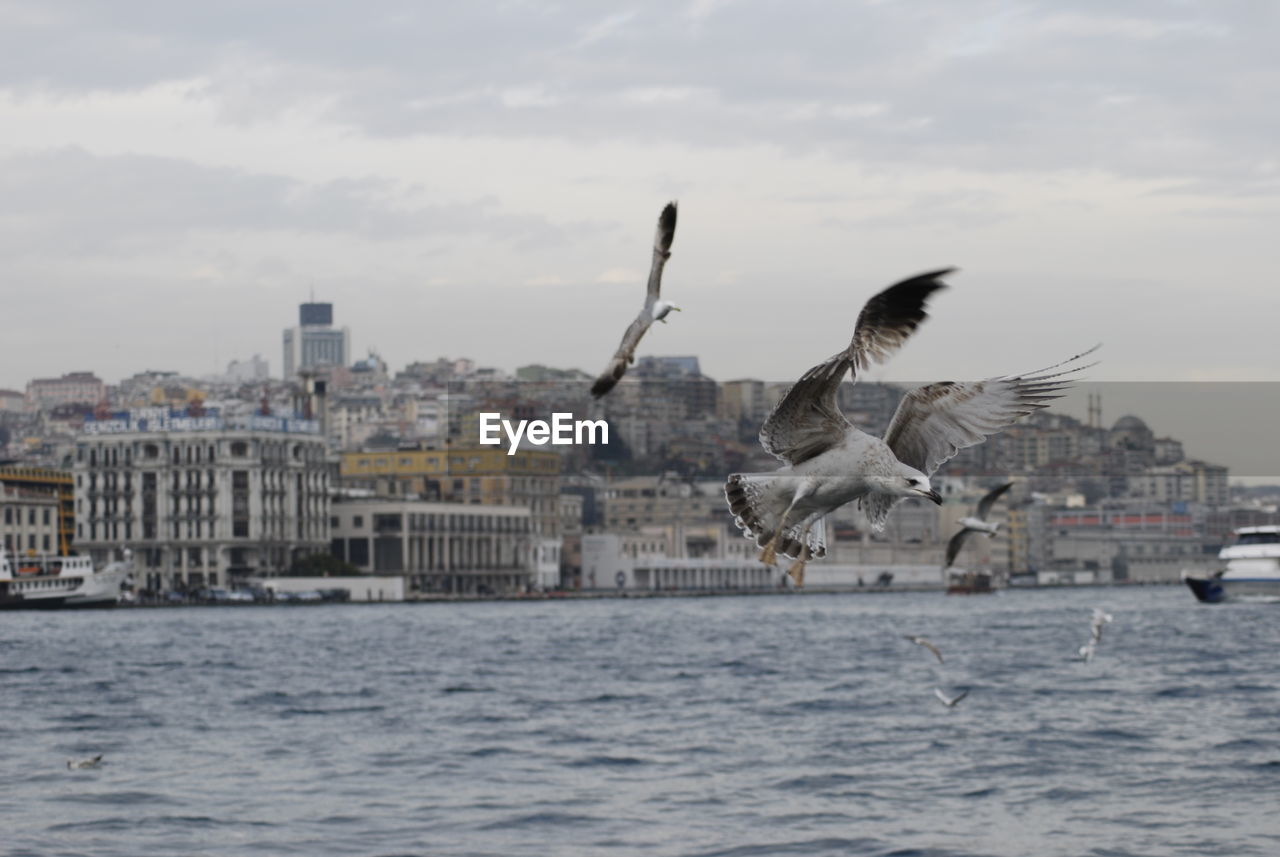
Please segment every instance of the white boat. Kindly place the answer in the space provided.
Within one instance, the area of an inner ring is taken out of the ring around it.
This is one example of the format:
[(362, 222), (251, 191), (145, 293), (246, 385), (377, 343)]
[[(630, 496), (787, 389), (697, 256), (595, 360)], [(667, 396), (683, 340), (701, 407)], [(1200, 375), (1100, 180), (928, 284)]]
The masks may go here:
[(1280, 601), (1280, 526), (1257, 526), (1237, 529), (1232, 543), (1221, 550), (1218, 558), (1227, 564), (1207, 575), (1184, 571), (1183, 580), (1201, 602), (1216, 603), (1229, 600), (1255, 600)]
[(88, 556), (33, 555), (10, 555), (0, 546), (0, 609), (29, 608), (98, 607), (115, 605), (119, 599), (121, 586), (132, 570), (130, 551), (124, 550), (124, 561), (115, 561), (97, 570)]

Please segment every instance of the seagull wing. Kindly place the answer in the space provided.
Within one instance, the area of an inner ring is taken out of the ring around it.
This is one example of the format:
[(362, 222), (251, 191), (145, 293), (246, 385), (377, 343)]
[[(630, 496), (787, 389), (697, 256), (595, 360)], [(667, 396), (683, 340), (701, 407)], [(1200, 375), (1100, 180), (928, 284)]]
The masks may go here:
[(676, 202), (666, 204), (659, 218), (653, 249), (653, 256), (644, 307), (624, 333), (618, 349), (605, 370), (592, 385), (591, 394), (598, 399), (609, 392), (624, 375), (628, 366), (635, 361), (635, 351), (640, 341), (654, 321), (653, 307), (660, 295), (662, 274), (673, 242), (677, 218)]
[(867, 301), (858, 317), (850, 344), (847, 348), (807, 371), (787, 392), (766, 420), (760, 432), (760, 442), (764, 449), (784, 462), (794, 465), (815, 457), (840, 442), (851, 425), (837, 407), (837, 392), (847, 373), (883, 360), (898, 349), (927, 316), (926, 305), (931, 293), (945, 287), (938, 279), (955, 269), (943, 269), (904, 280), (880, 292)]
[(1075, 361), (1095, 351), (1096, 347), (1057, 364), (1025, 375), (998, 377), (975, 382), (941, 382), (914, 389), (903, 397), (886, 433), (885, 442), (901, 462), (930, 475), (960, 450), (977, 444), (1036, 410), (1047, 407), (1047, 402), (1062, 396), (1075, 380), (1071, 375), (1092, 365), (1077, 366), (1055, 373), (1048, 371)]
[(997, 487), (986, 494), (978, 504), (976, 513), (978, 518), (985, 521), (991, 509), (998, 500), (1002, 494), (1006, 492), (1015, 483), (1009, 482)]
[(952, 537), (947, 546), (945, 563), (943, 567), (945, 569), (951, 567), (955, 561), (968, 535), (972, 530), (966, 528), (961, 530)]
[(645, 333), (653, 323), (653, 318), (650, 305), (646, 306), (626, 330), (618, 349), (603, 373), (599, 376), (592, 386), (591, 391), (592, 396), (598, 398), (603, 396), (611, 390), (624, 375), (629, 364), (634, 362), (635, 350)]
[(950, 707), (953, 707), (969, 695), (969, 691), (965, 690), (952, 699), (949, 704)]
[(921, 636), (909, 635), (902, 635), (903, 638), (919, 646), (926, 648), (933, 653), (940, 663), (943, 663), (943, 657), (939, 649), (927, 639)]
[(666, 205), (660, 215), (654, 240), (653, 257), (647, 288), (646, 305), (650, 305), (657, 300), (660, 294), (662, 273), (670, 253), (673, 242), (677, 220), (677, 203), (673, 201)]
[(931, 652), (932, 652), (937, 659), (939, 663), (945, 663), (941, 652), (936, 646), (926, 639), (920, 638), (919, 644), (926, 648)]

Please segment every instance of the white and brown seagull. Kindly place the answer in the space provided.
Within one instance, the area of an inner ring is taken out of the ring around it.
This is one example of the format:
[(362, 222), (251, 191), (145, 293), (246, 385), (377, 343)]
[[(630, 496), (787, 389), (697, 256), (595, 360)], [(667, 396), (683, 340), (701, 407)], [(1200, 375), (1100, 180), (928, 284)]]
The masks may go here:
[(1074, 373), (1088, 367), (1079, 365), (1055, 373), (1050, 371), (1078, 360), (1095, 349), (1035, 372), (970, 382), (938, 382), (905, 393), (883, 439), (865, 433), (849, 423), (837, 406), (837, 393), (847, 374), (866, 369), (896, 351), (927, 316), (926, 305), (932, 293), (946, 286), (939, 280), (954, 269), (943, 269), (903, 280), (870, 298), (858, 316), (850, 346), (805, 373), (787, 392), (764, 423), (759, 436), (762, 447), (784, 463), (776, 472), (730, 474), (725, 487), (726, 500), (738, 526), (763, 549), (760, 561), (772, 565), (778, 552), (797, 559), (788, 572), (802, 586), (805, 561), (826, 555), (822, 517), (848, 503), (858, 501), (874, 530), (881, 530), (893, 505), (907, 497), (941, 502), (928, 477), (960, 450), (977, 444), (1064, 394)]
[(674, 201), (665, 206), (659, 217), (653, 249), (653, 256), (644, 306), (626, 331), (616, 352), (605, 371), (597, 378), (591, 389), (592, 396), (598, 398), (608, 393), (624, 375), (629, 365), (635, 361), (635, 351), (641, 339), (655, 321), (665, 322), (666, 316), (672, 311), (681, 311), (673, 302), (660, 299), (661, 279), (674, 237), (677, 218), (677, 207)]

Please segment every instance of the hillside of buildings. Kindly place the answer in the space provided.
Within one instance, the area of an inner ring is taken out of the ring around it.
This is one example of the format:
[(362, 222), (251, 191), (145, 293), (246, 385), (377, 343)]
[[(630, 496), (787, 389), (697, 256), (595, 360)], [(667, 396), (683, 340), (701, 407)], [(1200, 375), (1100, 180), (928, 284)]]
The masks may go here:
[[(410, 593), (487, 594), (542, 588), (777, 586), (777, 577), (761, 576), (755, 548), (735, 528), (721, 496), (725, 474), (776, 467), (757, 442), (759, 427), (787, 385), (759, 379), (714, 379), (702, 374), (697, 356), (642, 357), (608, 398), (596, 403), (588, 393), (592, 377), (580, 370), (531, 364), (509, 373), (465, 359), (421, 360), (393, 371), (375, 354), (352, 361), (347, 330), (333, 327), (329, 304), (307, 304), (283, 338), (283, 380), (261, 356), (233, 362), (216, 378), (148, 370), (110, 384), (88, 371), (31, 380), (22, 391), (0, 390), (0, 531), (9, 552), (75, 550), (104, 554), (127, 544), (139, 558), (139, 590), (157, 594), (286, 574), (311, 557), (328, 554), (364, 573), (402, 575)], [(1276, 522), (1280, 488), (1231, 488), (1226, 467), (1191, 456), (1169, 426), (1148, 426), (1138, 414), (1102, 421), (1103, 402), (1091, 400), (1088, 420), (1044, 410), (948, 462), (933, 481), (946, 500), (942, 505), (903, 503), (883, 533), (873, 533), (855, 507), (846, 507), (828, 519), (829, 557), (812, 566), (810, 581), (856, 586), (891, 568), (899, 581), (939, 582), (945, 544), (985, 489), (1008, 480), (1015, 484), (995, 511), (1000, 537), (974, 539), (959, 564), (1048, 583), (1175, 581), (1181, 569), (1209, 563), (1236, 527)], [(559, 446), (524, 443), (516, 450), (479, 444), (482, 413), (514, 420), (551, 420), (553, 413), (608, 422), (608, 443)], [(904, 389), (887, 383), (844, 384), (840, 407), (856, 425), (878, 434), (888, 424)]]

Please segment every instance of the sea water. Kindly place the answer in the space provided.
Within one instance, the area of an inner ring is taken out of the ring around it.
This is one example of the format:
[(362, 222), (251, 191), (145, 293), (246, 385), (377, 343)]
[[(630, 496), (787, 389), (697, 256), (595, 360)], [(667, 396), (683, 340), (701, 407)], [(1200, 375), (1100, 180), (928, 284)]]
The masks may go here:
[[(0, 855), (144, 855), (875, 855), (1272, 855), (1280, 853), (1280, 605), (1200, 605), (1181, 587), (1006, 591), (997, 595), (849, 594), (376, 605), (175, 608), (0, 614)], [(1077, 660), (1095, 605), (1114, 614), (1092, 663)], [(923, 634), (941, 648), (945, 664), (901, 636)], [(68, 770), (65, 760), (103, 753), (96, 769)], [(934, 690), (970, 695), (952, 710), (938, 702)]]

